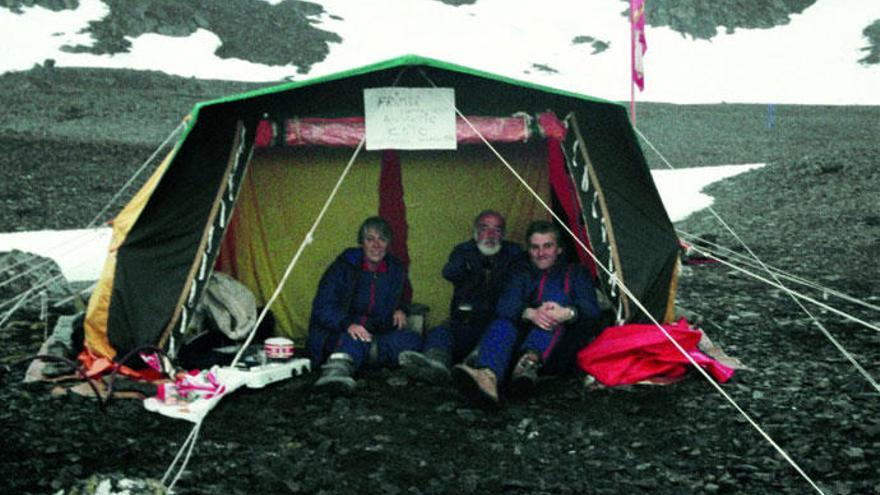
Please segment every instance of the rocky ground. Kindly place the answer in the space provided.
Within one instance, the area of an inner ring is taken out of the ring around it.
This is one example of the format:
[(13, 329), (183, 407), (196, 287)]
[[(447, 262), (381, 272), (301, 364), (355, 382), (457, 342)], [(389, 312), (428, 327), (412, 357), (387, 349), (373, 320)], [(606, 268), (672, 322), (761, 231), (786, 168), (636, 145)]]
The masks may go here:
[[(448, 387), (413, 384), (391, 371), (366, 373), (354, 398), (330, 398), (312, 393), (310, 377), (297, 378), (257, 391), (243, 390), (224, 400), (206, 421), (188, 470), (177, 486), (178, 493), (529, 493), (679, 493), (798, 494), (816, 491), (718, 391), (698, 375), (668, 387), (588, 390), (574, 380), (550, 380), (533, 400), (509, 402), (497, 413), (470, 408)], [(880, 204), (877, 200), (880, 108), (777, 106), (775, 126), (768, 129), (766, 105), (640, 105), (637, 127), (675, 166), (767, 162), (769, 166), (711, 187), (716, 210), (759, 256), (778, 267), (880, 306)], [(244, 84), (171, 78), (161, 74), (45, 68), (0, 76), (0, 103), (6, 117), (0, 124), (0, 231), (72, 228), (86, 226), (196, 102), (253, 87)], [(723, 389), (827, 494), (880, 494), (880, 403), (878, 393), (795, 304), (783, 294), (729, 268), (715, 264), (686, 268), (679, 291), (679, 305), (702, 316), (703, 326), (718, 344), (753, 368), (737, 374)], [(26, 386), (21, 383), (27, 357), (37, 352), (44, 330), (34, 315), (20, 314), (0, 327), (0, 457), (0, 493), (54, 493), (94, 474), (113, 474), (137, 478), (161, 478), (188, 434), (190, 424), (146, 412), (137, 400), (116, 400), (102, 411), (94, 400), (73, 395), (54, 396), (46, 385)], [(836, 314), (810, 307), (825, 328), (876, 379), (880, 379), (880, 335)], [(683, 233), (715, 238), (720, 244), (742, 254), (737, 242), (706, 212), (678, 224)], [(878, 311), (814, 291), (810, 295), (879, 326)], [(664, 166), (652, 152), (646, 151), (652, 166)]]

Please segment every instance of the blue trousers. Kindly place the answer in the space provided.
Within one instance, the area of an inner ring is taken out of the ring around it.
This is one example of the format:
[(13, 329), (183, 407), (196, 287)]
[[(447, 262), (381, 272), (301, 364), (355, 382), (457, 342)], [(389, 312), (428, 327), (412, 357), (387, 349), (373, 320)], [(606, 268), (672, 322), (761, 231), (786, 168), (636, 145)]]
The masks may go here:
[(427, 332), (423, 345), (422, 353), (432, 350), (441, 351), (451, 358), (451, 363), (457, 363), (462, 361), (476, 348), (492, 320), (470, 320), (466, 321), (451, 319)]
[(355, 339), (346, 332), (342, 332), (333, 352), (341, 352), (349, 355), (352, 359), (355, 371), (367, 364), (375, 367), (394, 366), (398, 365), (398, 357), (401, 352), (408, 350), (418, 350), (421, 343), (421, 337), (411, 330), (405, 329), (401, 330), (394, 330), (388, 333), (380, 334), (373, 334), (373, 342), (363, 342)]
[(541, 357), (542, 363), (551, 369), (558, 368), (560, 364), (554, 362), (556, 356), (553, 351), (557, 349), (566, 332), (566, 327), (561, 325), (547, 331), (535, 326), (531, 326), (526, 329), (525, 337), (521, 344), (517, 347), (518, 335), (518, 330), (515, 324), (507, 319), (496, 319), (488, 328), (480, 344), (479, 352), (476, 363), (477, 368), (489, 368), (494, 372), (500, 384), (505, 378), (512, 359), (514, 349), (518, 348), (520, 353), (528, 351), (534, 352)]

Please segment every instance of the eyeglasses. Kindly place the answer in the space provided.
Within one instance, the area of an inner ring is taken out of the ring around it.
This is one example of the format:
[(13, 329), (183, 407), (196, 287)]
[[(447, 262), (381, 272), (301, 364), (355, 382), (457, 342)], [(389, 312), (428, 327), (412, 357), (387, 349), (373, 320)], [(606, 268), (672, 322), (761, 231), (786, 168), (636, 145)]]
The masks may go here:
[(497, 227), (481, 224), (476, 228), (479, 233), (487, 233), (504, 234), (504, 227)]

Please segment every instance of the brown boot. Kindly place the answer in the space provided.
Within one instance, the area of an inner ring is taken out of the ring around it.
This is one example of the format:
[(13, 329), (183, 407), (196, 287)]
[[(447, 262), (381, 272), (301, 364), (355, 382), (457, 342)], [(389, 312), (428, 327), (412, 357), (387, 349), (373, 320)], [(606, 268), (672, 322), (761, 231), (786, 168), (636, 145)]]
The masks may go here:
[(497, 389), (497, 378), (494, 372), (487, 368), (483, 368), (475, 369), (465, 364), (459, 364), (453, 367), (452, 374), (456, 385), (460, 392), (472, 402), (482, 406), (488, 406), (497, 405), (499, 401)]

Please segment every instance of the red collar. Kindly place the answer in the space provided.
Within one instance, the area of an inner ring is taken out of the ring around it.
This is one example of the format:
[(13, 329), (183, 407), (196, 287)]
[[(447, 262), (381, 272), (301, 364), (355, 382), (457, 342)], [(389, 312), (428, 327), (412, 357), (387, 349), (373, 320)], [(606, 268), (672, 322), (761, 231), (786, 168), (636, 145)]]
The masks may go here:
[(365, 257), (362, 260), (362, 270), (364, 271), (387, 272), (388, 270), (386, 261), (384, 259), (379, 262), (375, 269), (371, 269), (369, 262), (368, 262)]

